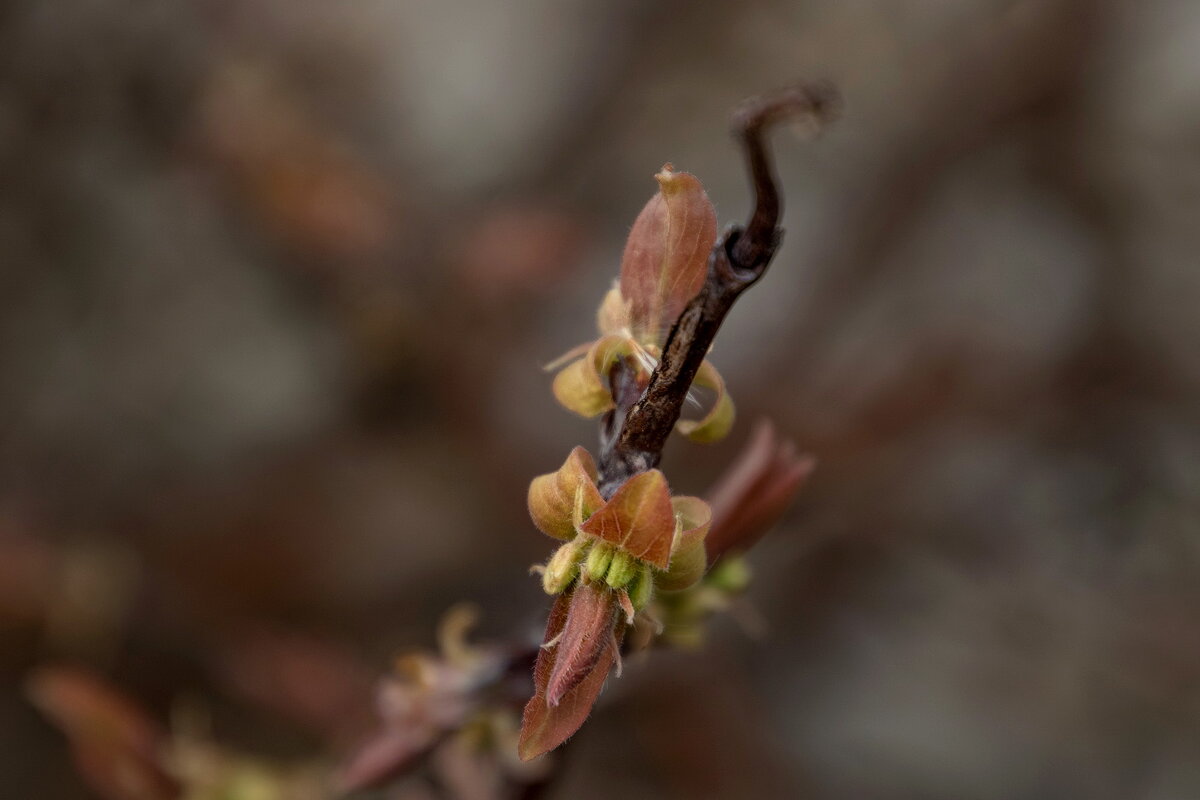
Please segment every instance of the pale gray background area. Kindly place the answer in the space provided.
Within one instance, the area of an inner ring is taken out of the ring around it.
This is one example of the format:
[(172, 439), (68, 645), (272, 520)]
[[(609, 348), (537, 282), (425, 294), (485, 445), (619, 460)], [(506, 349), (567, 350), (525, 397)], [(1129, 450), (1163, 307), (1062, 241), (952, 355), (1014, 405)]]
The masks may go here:
[[(672, 440), (664, 465), (677, 491), (702, 493), (762, 414), (821, 462), (795, 507), (753, 557), (761, 639), (722, 622), (703, 657), (671, 653), (628, 670), (582, 733), (553, 798), (1181, 799), (1200, 795), (1200, 3), (1178, 0), (684, 2), (352, 0), (12, 1), (0, 8), (0, 563), (79, 564), (84, 589), (54, 566), (37, 573), (51, 588), (33, 598), (0, 591), (0, 795), (51, 799), (87, 797), (58, 738), (16, 691), (29, 667), (61, 658), (94, 665), (162, 714), (182, 695), (203, 698), (227, 742), (275, 757), (305, 757), (317, 745), (228, 691), (210, 668), (223, 631), (257, 621), (335, 636), (383, 671), (396, 650), (428, 643), (436, 616), (456, 599), (483, 603), (488, 636), (533, 629), (546, 604), (525, 569), (549, 548), (524, 517), (524, 484), (596, 432), (554, 405), (541, 364), (592, 334), (594, 306), (617, 271), (624, 236), (665, 160), (702, 177), (724, 224), (744, 217), (750, 200), (726, 120), (739, 98), (807, 76), (832, 80), (844, 96), (842, 119), (815, 141), (785, 130), (774, 136), (786, 199), (786, 241), (768, 276), (737, 305), (713, 353), (742, 415), (731, 441), (707, 450)], [(83, 629), (62, 622), (94, 596), (108, 602)]]

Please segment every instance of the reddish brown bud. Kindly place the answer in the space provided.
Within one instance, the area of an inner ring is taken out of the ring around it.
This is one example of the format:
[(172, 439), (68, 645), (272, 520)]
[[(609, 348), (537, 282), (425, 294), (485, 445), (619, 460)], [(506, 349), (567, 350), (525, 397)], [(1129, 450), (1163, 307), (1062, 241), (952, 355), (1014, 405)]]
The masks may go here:
[(675, 172), (669, 163), (656, 176), (661, 190), (644, 207), (632, 227), (623, 256), (620, 279), (620, 293), (630, 306), (630, 316), (634, 335), (643, 342), (661, 342), (662, 336), (692, 298), (698, 293), (706, 278), (709, 253), (716, 239), (716, 218), (715, 211), (698, 178), (686, 172)]

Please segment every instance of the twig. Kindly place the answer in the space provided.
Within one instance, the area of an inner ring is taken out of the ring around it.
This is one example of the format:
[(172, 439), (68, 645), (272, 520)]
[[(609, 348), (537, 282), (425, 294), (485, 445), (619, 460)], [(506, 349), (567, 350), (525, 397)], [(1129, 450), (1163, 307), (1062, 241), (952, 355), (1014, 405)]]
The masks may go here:
[(666, 440), (680, 415), (689, 388), (720, 327), (738, 296), (763, 276), (781, 240), (782, 231), (778, 226), (782, 202), (764, 136), (774, 123), (786, 118), (809, 116), (819, 122), (828, 118), (838, 102), (836, 92), (826, 84), (808, 84), (745, 102), (733, 115), (733, 132), (742, 145), (755, 194), (755, 207), (746, 227), (732, 226), (717, 240), (709, 257), (707, 281), (673, 325), (660, 359), (644, 392), (637, 392), (632, 368), (623, 361), (614, 366), (609, 376), (616, 408), (605, 417), (601, 433), (600, 492), (608, 498), (631, 476), (658, 466)]

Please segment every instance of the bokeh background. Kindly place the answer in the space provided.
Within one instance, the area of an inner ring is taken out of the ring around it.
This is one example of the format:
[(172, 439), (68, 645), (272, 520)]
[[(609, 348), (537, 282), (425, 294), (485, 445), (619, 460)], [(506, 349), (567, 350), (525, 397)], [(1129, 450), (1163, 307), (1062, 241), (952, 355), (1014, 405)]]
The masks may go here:
[[(624, 237), (665, 160), (702, 177), (724, 223), (744, 218), (750, 198), (727, 121), (740, 98), (802, 78), (830, 78), (845, 97), (841, 120), (813, 142), (782, 131), (774, 138), (786, 201), (786, 241), (768, 277), (738, 303), (713, 353), (742, 415), (730, 441), (709, 449), (672, 440), (664, 464), (677, 491), (703, 492), (737, 450), (755, 417), (766, 416), (821, 464), (790, 513), (750, 558), (758, 576), (749, 598), (763, 625), (718, 624), (704, 654), (662, 653), (627, 670), (575, 742), (549, 797), (1064, 798), (1200, 797), (1200, 5), (1193, 2), (770, 0), (728, 2), (185, 0), (9, 1), (0, 6), (0, 747), (0, 795), (52, 799), (89, 797), (61, 738), (20, 692), (27, 671), (45, 662), (85, 664), (165, 718), (191, 707), (226, 746), (282, 760), (327, 754), (326, 740), (268, 701), (282, 663), (301, 688), (323, 687), (322, 669), (371, 681), (403, 649), (431, 645), (436, 618), (457, 600), (481, 605), (483, 638), (536, 636), (548, 603), (525, 569), (549, 551), (524, 514), (525, 484), (596, 430), (555, 407), (539, 365), (592, 334), (594, 307), (616, 271)], [(343, 684), (324, 701), (348, 719), (371, 714)]]

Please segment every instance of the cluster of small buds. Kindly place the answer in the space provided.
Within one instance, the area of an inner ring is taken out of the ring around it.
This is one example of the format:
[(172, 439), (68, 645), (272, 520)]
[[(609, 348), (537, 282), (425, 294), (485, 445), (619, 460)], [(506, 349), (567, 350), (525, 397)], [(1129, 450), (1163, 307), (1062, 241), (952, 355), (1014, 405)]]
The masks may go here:
[(627, 551), (584, 534), (559, 548), (543, 570), (543, 587), (548, 594), (555, 595), (565, 590), (579, 577), (588, 582), (605, 583), (610, 589), (626, 591), (635, 612), (644, 609), (652, 596), (654, 583), (653, 568), (630, 555)]
[(707, 503), (698, 497), (671, 496), (663, 473), (657, 469), (637, 474), (620, 487), (607, 502), (602, 499), (596, 484), (598, 476), (593, 458), (584, 448), (576, 447), (558, 471), (535, 478), (529, 488), (528, 505), (534, 524), (546, 534), (565, 541), (544, 565), (534, 569), (542, 573), (543, 587), (552, 596), (569, 589), (578, 580), (601, 583), (616, 592), (631, 624), (634, 612), (644, 609), (657, 590), (677, 591), (693, 585), (703, 574), (706, 564), (704, 542), (712, 516)]

